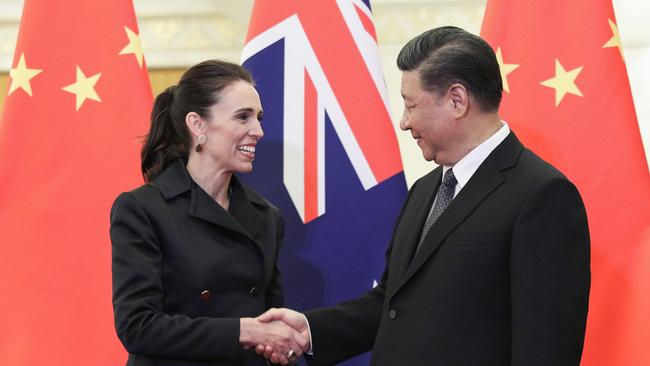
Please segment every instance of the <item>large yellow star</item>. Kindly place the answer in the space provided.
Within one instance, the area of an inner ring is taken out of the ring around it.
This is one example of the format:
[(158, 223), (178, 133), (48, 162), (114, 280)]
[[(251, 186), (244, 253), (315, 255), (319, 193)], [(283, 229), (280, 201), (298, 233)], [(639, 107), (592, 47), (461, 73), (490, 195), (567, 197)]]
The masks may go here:
[(131, 54), (135, 55), (135, 56), (141, 69), (143, 64), (144, 54), (143, 49), (141, 43), (140, 36), (134, 32), (129, 28), (125, 26), (125, 31), (130, 42), (119, 52), (119, 55)]
[(496, 56), (499, 66), (502, 79), (503, 88), (506, 92), (510, 93), (509, 86), (507, 76), (509, 74), (513, 71), (517, 69), (520, 65), (516, 64), (505, 64), (503, 60), (502, 52), (500, 47), (497, 48)]
[(10, 95), (19, 88), (22, 89), (31, 97), (32, 95), (30, 80), (43, 71), (39, 69), (31, 69), (27, 68), (24, 53), (21, 53), (18, 63), (15, 68), (12, 68), (9, 73), (11, 80), (8, 95)]
[(78, 111), (87, 98), (96, 101), (101, 102), (101, 100), (94, 88), (100, 77), (101, 73), (96, 74), (87, 78), (78, 65), (76, 71), (76, 82), (61, 88), (65, 91), (72, 93), (76, 95), (76, 111)]
[(582, 66), (574, 69), (567, 72), (557, 58), (555, 61), (555, 77), (542, 82), (539, 84), (555, 89), (555, 104), (557, 107), (567, 93), (579, 96), (583, 96), (575, 83), (575, 80), (583, 68)]
[(609, 25), (612, 32), (612, 36), (603, 46), (603, 48), (607, 48), (618, 47), (622, 58), (624, 58), (623, 50), (617, 25), (612, 21), (613, 20), (608, 19)]

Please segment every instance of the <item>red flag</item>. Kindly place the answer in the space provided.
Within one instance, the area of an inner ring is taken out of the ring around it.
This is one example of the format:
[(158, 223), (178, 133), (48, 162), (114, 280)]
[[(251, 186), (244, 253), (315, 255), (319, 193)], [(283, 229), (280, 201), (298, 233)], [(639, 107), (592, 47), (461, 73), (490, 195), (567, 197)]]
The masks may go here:
[(631, 95), (616, 21), (610, 0), (543, 1), (489, 0), (481, 34), (495, 49), (501, 65), (505, 91), (501, 111), (502, 115), (525, 144), (561, 170), (578, 186), (587, 207), (592, 243), (592, 281), (586, 339), (582, 362), (583, 366), (648, 365), (647, 343), (650, 338), (650, 210), (650, 178)]
[(139, 172), (139, 136), (146, 133), (152, 98), (132, 3), (128, 0), (80, 1), (46, 1), (26, 0), (24, 7), (4, 112), (0, 124), (0, 282), (0, 365), (115, 365), (124, 363), (126, 355), (115, 334), (111, 303), (109, 220), (110, 205), (117, 194), (143, 182)]

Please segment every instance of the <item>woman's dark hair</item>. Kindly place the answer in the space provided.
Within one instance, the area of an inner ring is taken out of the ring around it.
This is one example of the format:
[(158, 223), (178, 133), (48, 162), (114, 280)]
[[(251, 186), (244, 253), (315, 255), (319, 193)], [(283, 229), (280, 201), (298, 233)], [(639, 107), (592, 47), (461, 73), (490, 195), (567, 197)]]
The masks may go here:
[(141, 168), (145, 182), (151, 182), (174, 161), (180, 158), (187, 160), (192, 146), (192, 140), (185, 122), (186, 115), (190, 112), (194, 112), (207, 119), (211, 117), (208, 109), (218, 102), (222, 91), (233, 82), (240, 80), (253, 84), (253, 80), (251, 74), (241, 66), (233, 63), (217, 60), (207, 60), (188, 69), (182, 76), (177, 85), (169, 87), (156, 97), (151, 114), (151, 126), (141, 151)]
[(446, 26), (429, 30), (414, 38), (405, 45), (400, 52), (397, 59), (398, 68), (402, 71), (408, 71), (419, 70), (422, 87), (426, 90), (440, 93), (444, 93), (452, 83), (459, 83), (465, 86), (470, 94), (475, 98), (483, 111), (492, 112), (498, 110), (502, 96), (502, 80), (497, 60), (494, 51), (486, 41), (479, 37), (456, 27)]

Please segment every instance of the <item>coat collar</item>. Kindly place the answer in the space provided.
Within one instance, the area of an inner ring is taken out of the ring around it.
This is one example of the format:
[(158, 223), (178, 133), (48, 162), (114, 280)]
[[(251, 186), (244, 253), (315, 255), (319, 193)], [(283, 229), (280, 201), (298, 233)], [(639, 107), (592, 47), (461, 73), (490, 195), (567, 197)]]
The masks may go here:
[(269, 208), (268, 202), (254, 191), (246, 186), (234, 175), (231, 179), (230, 188), (232, 193), (230, 201), (230, 210), (227, 211), (213, 200), (204, 190), (193, 181), (186, 168), (183, 160), (178, 159), (162, 172), (154, 182), (166, 200), (170, 200), (180, 195), (190, 191), (190, 201), (188, 214), (246, 236), (256, 242), (259, 237), (265, 229), (265, 221), (258, 209), (263, 208)]
[[(492, 192), (503, 183), (504, 179), (502, 172), (516, 165), (518, 159), (524, 147), (511, 131), (504, 141), (495, 148), (470, 179), (467, 184), (453, 200), (427, 233), (420, 249), (414, 258), (413, 254), (420, 235), (420, 230), (411, 230), (407, 237), (403, 238), (407, 249), (404, 256), (400, 262), (403, 275), (395, 292), (409, 280), (414, 274), (433, 254), (452, 231), (465, 220), (478, 205)], [(413, 211), (404, 219), (417, 224), (416, 228), (421, 228), (428, 214), (433, 198), (431, 192), (436, 192), (442, 173), (442, 168), (438, 167), (422, 179), (412, 199), (416, 199)]]
[(179, 159), (169, 165), (154, 181), (154, 183), (158, 188), (165, 199), (168, 200), (188, 191), (191, 190), (193, 182), (186, 168), (183, 160)]

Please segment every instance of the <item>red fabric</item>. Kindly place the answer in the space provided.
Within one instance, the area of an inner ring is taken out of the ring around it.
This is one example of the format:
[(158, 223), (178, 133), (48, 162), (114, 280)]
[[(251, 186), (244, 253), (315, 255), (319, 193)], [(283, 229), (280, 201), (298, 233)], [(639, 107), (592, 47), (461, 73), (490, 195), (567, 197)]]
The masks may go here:
[[(565, 173), (578, 187), (587, 207), (592, 243), (592, 282), (586, 340), (582, 362), (583, 366), (648, 365), (647, 343), (650, 338), (650, 224), (650, 178), (623, 59), (619, 47), (604, 47), (614, 34), (608, 20), (616, 23), (611, 0), (541, 1), (489, 0), (481, 33), (496, 51), (500, 47), (505, 64), (519, 64), (507, 77), (510, 91), (504, 94), (501, 115), (525, 144)], [(567, 72), (582, 67), (574, 82), (582, 96), (567, 93), (556, 106), (555, 89), (540, 84), (555, 76), (556, 58)]]
[[(125, 363), (126, 353), (115, 335), (111, 302), (109, 219), (110, 205), (118, 193), (143, 183), (139, 168), (140, 137), (146, 133), (152, 96), (145, 65), (140, 66), (134, 54), (118, 55), (130, 42), (124, 27), (138, 33), (132, 2), (125, 0), (83, 1), (48, 1), (26, 0), (13, 65), (16, 69), (22, 54), (27, 68), (43, 70), (30, 80), (32, 97), (21, 87), (8, 94), (0, 126), (0, 333), (0, 365), (116, 365)], [(88, 77), (101, 73), (94, 88), (101, 101), (86, 99), (76, 111), (76, 95), (61, 89), (77, 81), (77, 66)]]

